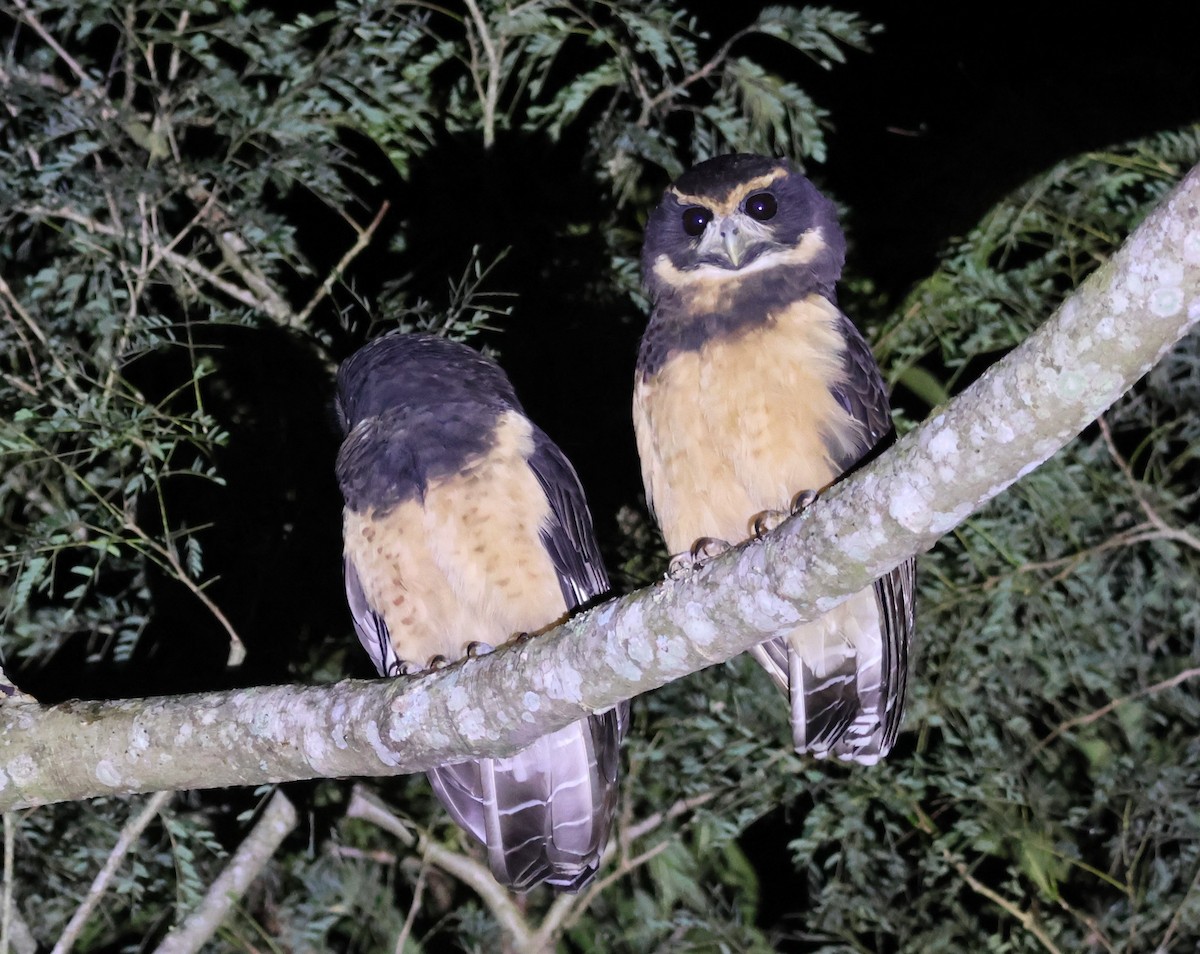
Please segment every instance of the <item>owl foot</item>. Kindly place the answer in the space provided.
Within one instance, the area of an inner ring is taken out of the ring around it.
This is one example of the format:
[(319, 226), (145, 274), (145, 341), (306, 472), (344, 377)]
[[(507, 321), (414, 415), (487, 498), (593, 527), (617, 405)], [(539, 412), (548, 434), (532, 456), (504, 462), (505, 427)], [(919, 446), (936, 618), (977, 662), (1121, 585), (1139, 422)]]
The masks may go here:
[(780, 525), (792, 514), (783, 510), (768, 509), (756, 514), (751, 521), (752, 533), (756, 539), (761, 539)]
[(803, 512), (819, 497), (818, 492), (814, 490), (804, 490), (795, 495), (791, 502), (789, 510), (781, 510), (769, 509), (756, 514), (751, 521), (751, 528), (755, 538), (760, 539), (775, 529), (790, 517)]
[(790, 505), (790, 511), (793, 516), (799, 514), (815, 503), (819, 496), (819, 492), (816, 490), (809, 489), (798, 492), (793, 498)]
[(702, 537), (696, 541), (688, 551), (674, 555), (670, 560), (667, 572), (667, 578), (674, 580), (680, 580), (692, 574), (710, 559), (730, 549), (730, 544), (726, 541), (711, 537)]

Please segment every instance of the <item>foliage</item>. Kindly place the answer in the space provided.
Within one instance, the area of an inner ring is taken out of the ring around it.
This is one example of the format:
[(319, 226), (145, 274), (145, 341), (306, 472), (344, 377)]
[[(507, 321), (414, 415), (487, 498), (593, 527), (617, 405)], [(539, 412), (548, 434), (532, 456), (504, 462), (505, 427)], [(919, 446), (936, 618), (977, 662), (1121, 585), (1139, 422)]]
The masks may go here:
[(984, 365), (1021, 342), (1065, 296), (1113, 252), (1129, 232), (1195, 162), (1200, 148), (1200, 129), (1193, 127), (1153, 135), (1144, 141), (1069, 159), (1023, 186), (992, 209), (972, 232), (949, 247), (937, 272), (919, 285), (882, 331), (875, 348), (881, 360), (893, 366), (892, 376), (905, 382), (908, 371), (931, 359), (947, 371), (943, 388), (929, 393), (939, 401), (976, 375)]
[[(710, 36), (692, 15), (668, 3), (465, 0), (462, 6), (333, 1), (294, 14), (283, 5), (165, 0), (6, 3), (0, 206), (0, 502), (3, 659), (9, 674), (44, 698), (169, 691), (255, 679), (334, 679), (360, 663), (337, 593), (337, 500), (328, 478), (336, 435), (322, 418), (333, 364), (381, 327), (431, 328), (499, 347), (519, 365), (518, 340), (540, 344), (603, 313), (614, 326), (635, 310), (638, 218), (667, 177), (710, 153), (736, 148), (822, 160), (826, 114), (803, 90), (814, 70), (838, 66), (874, 32), (857, 16), (821, 7), (768, 7), (723, 38)], [(906, 731), (893, 758), (870, 771), (801, 762), (789, 751), (775, 693), (745, 659), (697, 675), (639, 700), (627, 755), (616, 878), (560, 925), (565, 947), (577, 951), (956, 950), (1182, 950), (1194, 947), (1200, 847), (1195, 693), (1187, 691), (1200, 631), (1197, 505), (1200, 369), (1194, 335), (1070, 449), (1026, 479), (921, 562), (920, 656)], [(877, 348), (892, 379), (933, 404), (961, 388), (999, 353), (1015, 345), (1110, 252), (1200, 153), (1200, 131), (1189, 129), (1065, 162), (999, 204), (890, 318), (875, 301), (858, 304), (883, 327)], [(297, 788), (309, 820), (216, 943), (216, 949), (390, 951), (406, 929), (412, 950), (498, 950), (496, 912), (414, 849), (347, 814), (347, 787), (336, 782)], [(184, 797), (144, 835), (76, 949), (132, 949), (185, 915), (243, 834), (254, 796), (229, 791)], [(17, 820), (15, 902), (43, 943), (60, 931), (130, 815), (120, 801), (34, 810)], [(632, 498), (617, 515), (610, 562), (629, 588), (655, 578), (664, 554)], [(474, 853), (440, 815), (422, 779), (395, 779), (380, 788), (404, 824), (437, 844)], [(537, 225), (524, 233), (501, 204), (501, 246), (483, 228), (487, 203), (510, 187), (496, 170), (551, 176), (570, 165), (572, 206), (552, 180), (520, 214)], [(242, 671), (223, 668), (235, 632), (250, 650)], [(541, 892), (520, 909), (531, 926), (554, 908)], [(789, 837), (795, 880), (773, 872)]]
[[(170, 926), (170, 902), (177, 902), (184, 910), (195, 904), (220, 867), (224, 852), (211, 827), (211, 821), (188, 809), (168, 808), (140, 839), (139, 848), (106, 898), (100, 916), (91, 920), (81, 938), (80, 948), (95, 949), (121, 938), (152, 935)], [(22, 819), (15, 837), (16, 877), (23, 888), (22, 901), (30, 923), (42, 938), (57, 938), (87, 891), (90, 877), (81, 879), (81, 872), (95, 873), (104, 864), (119, 831), (140, 808), (137, 800), (99, 799), (89, 802), (87, 811), (32, 811)]]
[[(369, 44), (387, 44), (399, 59), (395, 71), (373, 73), (370, 88), (344, 81), (337, 86), (352, 115), (403, 170), (415, 150), (435, 134), (428, 115), (435, 112), (448, 130), (480, 129), (487, 144), (506, 130), (545, 131), (557, 142), (582, 120), (588, 126), (589, 144), (619, 198), (631, 196), (647, 165), (658, 165), (673, 177), (698, 158), (730, 147), (824, 159), (824, 112), (798, 86), (746, 56), (732, 56), (751, 37), (773, 38), (825, 69), (845, 62), (845, 47), (865, 49), (873, 28), (855, 15), (821, 7), (769, 7), (718, 45), (698, 24), (694, 15), (667, 6), (534, 0), (518, 5), (468, 0), (463, 13), (415, 16), (378, 4), (341, 3), (320, 17), (299, 17), (296, 28), (306, 31), (355, 19), (358, 36)], [(431, 92), (438, 97), (436, 110), (429, 110)], [(428, 88), (432, 77), (439, 81), (436, 94)]]

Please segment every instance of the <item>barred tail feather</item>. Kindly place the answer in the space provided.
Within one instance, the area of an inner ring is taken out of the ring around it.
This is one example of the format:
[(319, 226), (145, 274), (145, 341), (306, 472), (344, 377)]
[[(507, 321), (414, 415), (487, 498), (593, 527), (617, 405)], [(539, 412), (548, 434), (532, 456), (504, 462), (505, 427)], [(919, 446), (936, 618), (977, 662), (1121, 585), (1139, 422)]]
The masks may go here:
[(861, 703), (857, 692), (855, 659), (850, 655), (830, 666), (825, 666), (822, 674), (818, 675), (797, 652), (789, 652), (789, 671), (793, 740), (797, 752), (810, 754), (818, 758), (826, 758), (831, 752), (838, 753), (841, 741), (861, 710)]
[(820, 619), (797, 628), (787, 637), (767, 641), (750, 652), (790, 698), (793, 741), (797, 752), (824, 759), (830, 755), (869, 766), (888, 754), (895, 742), (903, 713), (908, 667), (908, 652), (913, 630), (914, 561), (909, 560)]
[(616, 805), (618, 752), (624, 726), (620, 706), (546, 735), (515, 755), (504, 759), (484, 759), (439, 767), (427, 773), (435, 792), (455, 820), (487, 848), (489, 865), (496, 879), (520, 892), (543, 882), (574, 893), (591, 880), (599, 865)]
[(906, 699), (909, 663), (909, 651), (915, 627), (915, 558), (911, 558), (875, 583), (875, 592), (883, 625), (885, 651), (882, 658), (886, 666), (881, 676), (885, 691), (883, 729), (880, 755), (886, 755), (894, 744), (898, 735)]

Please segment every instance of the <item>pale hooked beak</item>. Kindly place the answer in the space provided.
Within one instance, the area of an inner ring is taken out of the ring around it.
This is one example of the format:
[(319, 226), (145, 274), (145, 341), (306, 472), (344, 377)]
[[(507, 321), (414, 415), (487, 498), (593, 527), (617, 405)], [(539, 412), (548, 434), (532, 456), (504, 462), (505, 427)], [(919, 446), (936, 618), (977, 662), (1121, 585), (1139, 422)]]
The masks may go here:
[(723, 222), (721, 230), (721, 236), (723, 247), (728, 258), (733, 267), (738, 267), (748, 244), (743, 232), (730, 222)]
[(753, 233), (745, 228), (731, 217), (725, 218), (718, 217), (709, 224), (697, 250), (701, 259), (709, 263), (732, 269), (740, 268), (756, 238)]

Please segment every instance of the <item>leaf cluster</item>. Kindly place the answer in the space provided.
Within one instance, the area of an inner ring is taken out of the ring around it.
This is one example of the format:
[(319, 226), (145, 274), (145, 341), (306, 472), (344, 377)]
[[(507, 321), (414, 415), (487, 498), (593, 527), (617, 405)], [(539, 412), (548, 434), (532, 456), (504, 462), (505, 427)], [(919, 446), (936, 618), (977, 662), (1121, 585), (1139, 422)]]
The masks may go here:
[[(137, 935), (148, 939), (165, 932), (172, 924), (172, 906), (163, 904), (163, 898), (173, 899), (181, 911), (196, 905), (227, 855), (209, 819), (185, 806), (165, 809), (140, 838), (138, 850), (116, 872), (97, 916), (89, 919), (77, 942), (79, 949), (99, 949)], [(83, 805), (25, 814), (14, 837), (15, 875), (22, 887), (22, 906), (39, 938), (59, 938), (110, 852), (114, 831), (120, 831), (141, 808), (137, 800), (98, 799)]]

